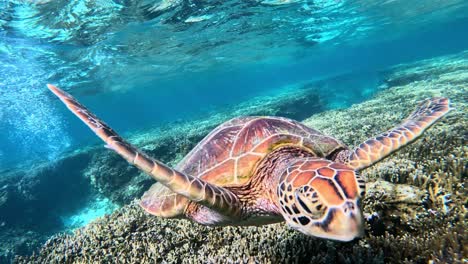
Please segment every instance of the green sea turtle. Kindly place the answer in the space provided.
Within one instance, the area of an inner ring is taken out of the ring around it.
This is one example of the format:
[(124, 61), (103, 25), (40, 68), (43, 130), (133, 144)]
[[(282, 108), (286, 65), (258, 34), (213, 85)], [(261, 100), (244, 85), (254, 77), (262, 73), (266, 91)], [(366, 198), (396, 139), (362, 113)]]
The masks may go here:
[(111, 149), (158, 181), (142, 197), (140, 204), (149, 214), (171, 218), (187, 218), (205, 225), (260, 225), (285, 221), (292, 227), (308, 235), (343, 241), (349, 241), (363, 234), (363, 218), (361, 208), (361, 200), (365, 193), (365, 182), (357, 172), (375, 163), (416, 139), (426, 129), (450, 110), (448, 98), (433, 98), (425, 101), (399, 126), (366, 141), (355, 148), (350, 149), (338, 140), (293, 120), (279, 117), (242, 117), (233, 119), (219, 126), (208, 135), (173, 169), (139, 150), (123, 139), (113, 130), (67, 93), (52, 85), (47, 86), (77, 116), (89, 126)]

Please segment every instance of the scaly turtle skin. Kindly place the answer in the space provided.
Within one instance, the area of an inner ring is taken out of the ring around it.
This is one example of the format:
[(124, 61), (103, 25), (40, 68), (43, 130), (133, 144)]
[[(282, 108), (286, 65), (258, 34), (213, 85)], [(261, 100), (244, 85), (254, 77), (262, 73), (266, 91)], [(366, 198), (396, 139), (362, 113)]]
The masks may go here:
[(445, 98), (433, 98), (425, 101), (399, 126), (361, 144), (353, 150), (348, 149), (343, 143), (293, 120), (276, 117), (242, 117), (231, 120), (219, 126), (201, 141), (174, 169), (148, 156), (125, 141), (114, 131), (68, 94), (54, 86), (48, 85), (49, 89), (61, 99), (71, 111), (83, 121), (113, 150), (158, 181), (142, 197), (140, 204), (150, 214), (165, 217), (185, 217), (206, 225), (259, 225), (285, 221), (292, 227), (308, 235), (343, 241), (349, 241), (363, 234), (363, 220), (360, 202), (365, 193), (365, 183), (356, 172), (374, 164), (415, 139), (426, 129), (449, 111), (449, 100)]

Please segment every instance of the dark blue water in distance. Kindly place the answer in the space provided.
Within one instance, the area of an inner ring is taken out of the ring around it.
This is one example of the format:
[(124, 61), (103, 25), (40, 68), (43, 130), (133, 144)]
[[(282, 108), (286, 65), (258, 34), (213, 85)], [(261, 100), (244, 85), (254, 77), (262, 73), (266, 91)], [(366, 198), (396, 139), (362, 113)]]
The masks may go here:
[[(436, 1), (377, 1), (357, 0), (281, 1), (277, 0), (251, 1), (191, 1), (171, 0), (149, 1), (145, 0), (125, 1), (44, 0), (38, 1), (0, 0), (0, 172), (22, 167), (27, 168), (57, 160), (67, 152), (102, 143), (47, 90), (46, 83), (55, 84), (72, 94), (121, 134), (125, 135), (160, 127), (176, 122), (209, 116), (212, 112), (236, 105), (262, 95), (269, 94), (295, 83), (328, 79), (327, 84), (320, 87), (325, 90), (333, 88), (327, 96), (340, 98), (338, 93), (349, 94), (355, 103), (365, 100), (381, 85), (379, 71), (394, 65), (468, 50), (468, 1), (458, 0)], [(336, 103), (325, 108), (346, 107), (350, 105)]]

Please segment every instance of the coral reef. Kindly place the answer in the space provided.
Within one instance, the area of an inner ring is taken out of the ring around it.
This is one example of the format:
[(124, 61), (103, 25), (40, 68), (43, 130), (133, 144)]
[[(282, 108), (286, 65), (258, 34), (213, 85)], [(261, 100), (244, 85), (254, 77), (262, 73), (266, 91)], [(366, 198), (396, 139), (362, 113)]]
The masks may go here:
[[(468, 111), (468, 81), (466, 52), (458, 56), (444, 57), (417, 63), (407, 66), (401, 65), (384, 73), (388, 89), (383, 90), (372, 99), (344, 110), (323, 112), (306, 119), (304, 123), (343, 140), (347, 144), (354, 145), (400, 122), (410, 112), (421, 99), (433, 96), (446, 96), (452, 99), (454, 110), (447, 117), (430, 129), (416, 142), (374, 166), (361, 172), (368, 181), (364, 209), (367, 220), (366, 235), (363, 239), (346, 243), (335, 242), (309, 237), (290, 229), (284, 223), (258, 227), (206, 227), (184, 220), (168, 220), (147, 215), (133, 202), (71, 234), (61, 234), (49, 239), (39, 252), (27, 257), (17, 257), (17, 263), (77, 263), (108, 262), (134, 263), (348, 263), (453, 263), (466, 261), (468, 257), (466, 246), (467, 213), (465, 188), (468, 176), (467, 160), (468, 154), (467, 140), (468, 122), (466, 115)], [(186, 132), (178, 134), (182, 138), (188, 137), (191, 143), (181, 140), (168, 159), (175, 163), (199, 135), (203, 134), (211, 126), (201, 123), (195, 132), (190, 132), (194, 127), (188, 126)], [(140, 144), (153, 155), (160, 151), (148, 145)], [(139, 140), (146, 142), (147, 135), (143, 134)], [(170, 143), (167, 149), (175, 148)]]
[[(78, 209), (93, 196), (93, 191), (88, 181), (82, 177), (80, 168), (84, 168), (89, 161), (89, 156), (85, 153), (76, 153), (62, 159), (53, 164), (41, 165), (31, 168), (25, 168), (1, 173), (0, 182), (0, 242), (0, 263), (5, 255), (16, 253), (27, 254), (44, 242), (53, 233), (64, 230), (60, 216)], [(36, 227), (31, 230), (31, 226)]]
[[(347, 243), (333, 242), (309, 237), (288, 228), (284, 224), (280, 224), (258, 227), (207, 227), (183, 220), (169, 220), (147, 216), (135, 203), (121, 209), (112, 215), (100, 219), (86, 227), (77, 231), (72, 235), (63, 235), (52, 238), (44, 246), (39, 254), (17, 259), (17, 263), (69, 263), (73, 262), (90, 263), (97, 261), (101, 262), (114, 262), (117, 258), (120, 263), (259, 263), (375, 263), (391, 262), (398, 263), (406, 259), (415, 262), (425, 263), (428, 258), (449, 262), (461, 257), (463, 237), (463, 226), (460, 222), (454, 226), (422, 231), (417, 236), (407, 235), (398, 236), (388, 233), (378, 236), (370, 234), (364, 240)], [(439, 247), (448, 247), (447, 251), (433, 250)]]

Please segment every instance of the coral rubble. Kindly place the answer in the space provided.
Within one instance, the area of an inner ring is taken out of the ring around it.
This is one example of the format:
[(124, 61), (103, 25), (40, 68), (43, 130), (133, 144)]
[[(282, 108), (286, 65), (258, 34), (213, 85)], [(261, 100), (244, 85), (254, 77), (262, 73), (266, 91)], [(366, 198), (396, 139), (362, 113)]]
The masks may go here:
[[(384, 72), (388, 88), (382, 91), (372, 99), (343, 110), (326, 111), (304, 120), (305, 124), (337, 137), (352, 146), (399, 123), (414, 108), (418, 101), (431, 96), (446, 96), (452, 99), (453, 110), (448, 116), (431, 128), (416, 142), (374, 166), (361, 172), (368, 181), (364, 209), (367, 220), (366, 235), (362, 240), (345, 243), (335, 242), (309, 237), (289, 229), (284, 223), (258, 227), (206, 227), (184, 220), (168, 220), (147, 215), (133, 202), (71, 234), (61, 234), (49, 239), (39, 252), (27, 257), (17, 257), (17, 263), (82, 263), (103, 262), (136, 263), (364, 263), (425, 263), (432, 261), (439, 263), (463, 262), (468, 256), (466, 245), (467, 214), (466, 187), (468, 175), (467, 161), (468, 101), (468, 60), (466, 52), (457, 56), (445, 57), (424, 61), (407, 66), (401, 65)], [(174, 152), (173, 161), (179, 158)]]

